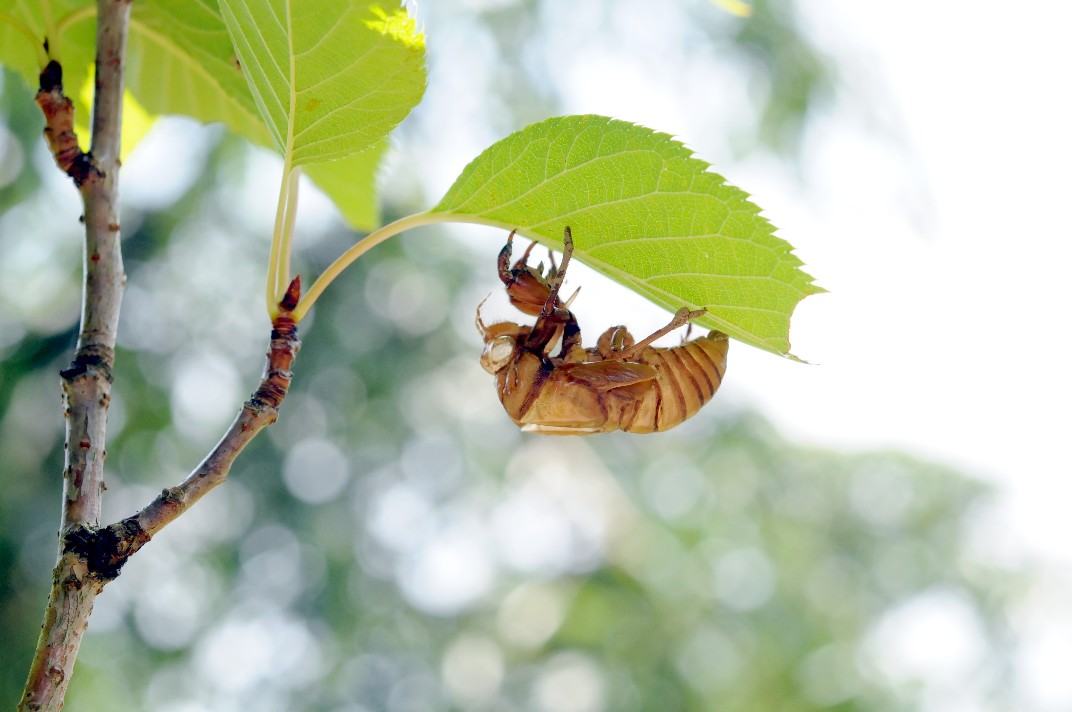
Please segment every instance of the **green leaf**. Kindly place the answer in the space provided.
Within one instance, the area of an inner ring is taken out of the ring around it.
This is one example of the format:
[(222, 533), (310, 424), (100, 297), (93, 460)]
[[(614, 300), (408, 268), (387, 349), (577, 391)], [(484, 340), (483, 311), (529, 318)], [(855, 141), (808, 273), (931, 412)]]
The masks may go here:
[[(271, 139), (258, 114), (244, 77), (237, 65), (231, 41), (215, 2), (192, 3), (187, 0), (139, 0), (132, 8), (125, 83), (135, 102), (125, 99), (123, 149), (126, 155), (145, 134), (149, 117), (142, 116), (135, 126), (130, 108), (139, 106), (151, 115), (186, 114), (206, 123), (220, 121), (255, 142), (269, 146)], [(63, 65), (65, 93), (74, 103), (80, 142), (88, 149), (88, 128), (92, 98), (91, 65), (95, 51), (96, 3), (91, 0), (48, 0), (42, 2), (19, 0), (8, 11), (13, 22), (6, 22), (0, 9), (0, 61), (16, 69), (34, 89), (40, 69), (34, 50), (47, 36), (51, 52)], [(46, 16), (51, 18), (51, 28), (46, 23)]]
[[(259, 145), (275, 146), (275, 138), (264, 122), (241, 66), (217, 2), (191, 3), (187, 0), (139, 0), (133, 7), (128, 54), (128, 87), (148, 110), (157, 114), (182, 114), (191, 116), (205, 123), (222, 122), (231, 130)], [(383, 151), (372, 150), (334, 164), (319, 165), (305, 172), (340, 208), (348, 222), (357, 229), (369, 229), (375, 226), (378, 215), (375, 187), (375, 172)]]
[[(0, 3), (0, 63), (12, 67), (35, 92), (39, 85), (39, 72), (47, 58), (44, 48), (46, 37), (50, 56), (60, 62), (63, 69), (63, 93), (73, 102), (75, 127), (82, 150), (89, 150), (91, 110), (93, 102), (94, 73), (92, 63), (95, 55), (96, 27), (96, 4), (90, 0), (47, 0), (43, 2), (14, 1)], [(122, 155), (123, 161), (148, 132), (153, 122), (129, 91), (124, 93)]]
[(263, 122), (240, 67), (226, 26), (215, 2), (190, 2), (186, 0), (140, 0), (133, 5), (127, 60), (127, 86), (148, 111), (157, 114), (181, 114), (191, 116), (205, 123), (222, 122), (235, 132), (260, 145), (271, 146), (272, 137)]
[[(80, 91), (89, 74), (95, 53), (95, 4), (90, 0), (7, 0), (0, 3), (0, 63), (14, 70), (35, 93), (39, 87), (39, 75), (45, 64), (43, 45), (47, 38), (52, 58), (60, 62), (63, 69), (64, 94), (73, 102), (76, 122), (88, 125), (91, 103), (84, 100)], [(79, 134), (84, 149), (88, 147), (88, 135)]]
[[(333, 7), (340, 27), (332, 31), (330, 40), (296, 63), (299, 78), (317, 80), (312, 69), (330, 73), (355, 56), (360, 60), (317, 89), (304, 91), (306, 104), (317, 101), (317, 91), (326, 90), (337, 95), (337, 114), (322, 125), (329, 133), (338, 129), (342, 139), (337, 144), (353, 155), (338, 161), (307, 167), (306, 174), (334, 200), (351, 226), (368, 230), (379, 222), (374, 177), (384, 148), (376, 145), (419, 99), (424, 85), (423, 42), (412, 20), (401, 10), (391, 14), (371, 3), (315, 3), (315, 11), (321, 21)], [(144, 135), (151, 118), (133, 111), (138, 105), (151, 115), (184, 114), (206, 123), (219, 122), (258, 145), (276, 146), (276, 134), (265, 125), (216, 0), (140, 0), (133, 5), (128, 45), (126, 86), (137, 103), (127, 102), (124, 114), (124, 154), (128, 153)], [(15, 69), (34, 90), (41, 65), (36, 50), (46, 36), (54, 55), (63, 62), (66, 94), (74, 101), (80, 140), (88, 149), (91, 95), (79, 90), (91, 83), (94, 50), (96, 7), (92, 0), (0, 1), (0, 62)], [(402, 92), (396, 96), (386, 96), (389, 83), (402, 80)], [(334, 120), (356, 121), (350, 128), (328, 125)], [(316, 141), (317, 126), (304, 137)], [(301, 136), (294, 145), (302, 149)], [(303, 148), (307, 156), (316, 149)], [(352, 87), (364, 87), (359, 94)]]
[(13, 69), (36, 91), (38, 84), (38, 76), (44, 64), (44, 43), (47, 38), (52, 58), (61, 62), (66, 76), (69, 72), (76, 90), (88, 70), (95, 52), (95, 22), (96, 4), (91, 0), (1, 0), (0, 5), (0, 63)]
[(496, 143), (468, 165), (431, 214), (511, 228), (560, 250), (564, 226), (572, 227), (576, 258), (673, 312), (682, 306), (709, 310), (697, 324), (718, 329), (739, 340), (770, 352), (789, 355), (789, 319), (797, 303), (808, 295), (822, 291), (802, 269), (789, 244), (774, 235), (774, 229), (744, 192), (730, 185), (672, 137), (624, 122), (592, 115), (554, 118), (530, 126)]
[(350, 157), (382, 141), (419, 101), (425, 87), (424, 42), (411, 17), (402, 8), (388, 13), (377, 3), (360, 0), (321, 0), (312, 3), (295, 0), (220, 0), (220, 8), (257, 106), (273, 140), (291, 167)]
[(35, 90), (38, 85), (38, 75), (41, 69), (38, 52), (41, 47), (41, 39), (46, 36), (44, 12), (45, 3), (17, 0), (0, 4), (0, 63), (15, 71)]
[[(376, 190), (376, 171), (388, 145), (388, 141), (384, 140), (368, 149), (348, 158), (311, 165), (304, 169), (307, 176), (336, 203), (343, 216), (350, 225), (359, 230), (370, 231), (380, 225), (380, 216)], [(345, 196), (345, 200), (340, 200), (340, 196)]]

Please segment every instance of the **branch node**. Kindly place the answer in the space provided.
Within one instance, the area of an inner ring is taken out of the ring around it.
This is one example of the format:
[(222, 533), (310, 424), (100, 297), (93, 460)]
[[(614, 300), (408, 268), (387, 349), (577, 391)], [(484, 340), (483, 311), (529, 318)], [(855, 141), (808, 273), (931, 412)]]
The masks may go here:
[(286, 314), (294, 310), (298, 303), (301, 293), (301, 283), (300, 274), (292, 280), (279, 304), (281, 311)]
[(60, 371), (61, 378), (68, 382), (72, 382), (95, 371), (104, 377), (109, 384), (113, 382), (111, 354), (99, 353), (99, 349), (83, 348), (75, 357), (69, 367)]
[(181, 487), (173, 487), (169, 488), (164, 488), (158, 498), (163, 504), (183, 505), (185, 500), (185, 494)]
[(74, 127), (74, 110), (72, 102), (63, 94), (62, 75), (62, 66), (56, 60), (51, 60), (39, 75), (39, 90), (35, 99), (45, 118), (46, 126), (44, 133), (58, 167), (73, 179), (77, 187), (82, 188), (88, 181), (99, 179), (103, 174), (93, 160), (92, 154), (81, 150)]
[[(150, 536), (143, 530), (136, 517), (130, 517), (105, 528), (93, 529), (80, 525), (73, 526), (65, 535), (63, 551), (77, 556), (86, 562), (88, 575), (104, 583), (111, 581), (118, 577), (122, 568), (132, 554), (150, 540)], [(83, 582), (78, 581), (77, 584), (80, 588)]]
[[(51, 60), (42, 71), (39, 76), (39, 89), (43, 92), (51, 92), (55, 91), (62, 92), (62, 68), (58, 61)], [(47, 40), (45, 46), (47, 51)]]

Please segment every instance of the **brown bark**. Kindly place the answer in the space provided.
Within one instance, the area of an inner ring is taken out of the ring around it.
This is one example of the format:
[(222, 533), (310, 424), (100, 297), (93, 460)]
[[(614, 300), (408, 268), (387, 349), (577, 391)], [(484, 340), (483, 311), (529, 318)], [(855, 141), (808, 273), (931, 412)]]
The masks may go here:
[(193, 472), (177, 486), (165, 489), (148, 505), (135, 515), (108, 527), (116, 543), (116, 554), (124, 561), (139, 549), (165, 526), (173, 521), (194, 503), (225, 480), (235, 459), (259, 432), (276, 421), (279, 408), (289, 388), (292, 376), (291, 366), (300, 346), (293, 320), (286, 314), (275, 319), (265, 370), (261, 384), (244, 406), (221, 440)]
[(100, 175), (89, 154), (81, 150), (74, 127), (73, 102), (63, 94), (63, 72), (61, 64), (53, 60), (48, 63), (40, 75), (39, 89), (35, 100), (46, 120), (44, 132), (47, 142), (59, 168), (73, 179), (77, 187), (82, 187), (91, 177), (97, 179)]
[(41, 87), (36, 99), (46, 118), (45, 134), (59, 167), (72, 177), (83, 198), (85, 226), (83, 304), (79, 339), (72, 365), (61, 373), (66, 421), (66, 456), (60, 537), (61, 547), (46, 614), (19, 710), (60, 710), (95, 598), (108, 580), (92, 569), (89, 559), (79, 552), (79, 543), (100, 525), (106, 426), (119, 311), (125, 279), (119, 241), (118, 180), (125, 48), (131, 0), (99, 0), (98, 10), (95, 102), (90, 155), (80, 151), (73, 128), (73, 109), (62, 89), (62, 67), (51, 61), (41, 73)]
[(60, 560), (53, 573), (53, 585), (37, 651), (19, 710), (58, 710), (63, 706), (63, 698), (95, 598), (107, 583), (117, 578), (125, 562), (162, 529), (213, 488), (223, 483), (238, 455), (263, 429), (276, 421), (279, 409), (288, 391), (292, 376), (291, 367), (300, 347), (293, 320), (286, 314), (275, 319), (265, 370), (260, 384), (219, 442), (197, 468), (178, 485), (166, 489), (137, 514), (106, 527), (73, 526), (62, 536)]
[(96, 597), (107, 583), (116, 578), (125, 562), (155, 534), (226, 477), (235, 458), (260, 430), (274, 422), (291, 380), (290, 366), (300, 345), (291, 313), (301, 286), (295, 281), (281, 305), (281, 316), (274, 321), (268, 364), (261, 384), (217, 446), (181, 484), (165, 490), (138, 514), (106, 527), (100, 527), (106, 428), (120, 306), (125, 282), (120, 243), (118, 186), (124, 61), (131, 0), (98, 0), (96, 84), (91, 151), (81, 152), (73, 127), (73, 107), (62, 91), (62, 67), (54, 60), (44, 68), (36, 100), (46, 119), (45, 135), (59, 168), (72, 177), (83, 198), (85, 230), (83, 305), (79, 338), (72, 365), (61, 373), (66, 423), (66, 452), (59, 555), (44, 621), (19, 710), (60, 710)]

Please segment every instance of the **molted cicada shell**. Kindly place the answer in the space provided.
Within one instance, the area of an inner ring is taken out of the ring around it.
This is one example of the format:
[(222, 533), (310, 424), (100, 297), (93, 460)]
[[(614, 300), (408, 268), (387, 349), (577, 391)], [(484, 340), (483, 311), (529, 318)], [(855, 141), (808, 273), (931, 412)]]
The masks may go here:
[(624, 326), (612, 327), (600, 336), (594, 348), (583, 348), (580, 330), (570, 306), (574, 297), (564, 302), (558, 296), (573, 250), (572, 234), (567, 226), (561, 267), (552, 262), (546, 273), (527, 265), (532, 246), (511, 268), (512, 232), (498, 258), (498, 271), (512, 304), (524, 313), (538, 317), (532, 327), (510, 322), (485, 325), (477, 313), (477, 325), (486, 343), (480, 364), (496, 377), (497, 393), (511, 419), (526, 431), (550, 434), (584, 434), (620, 430), (637, 433), (665, 431), (692, 416), (718, 392), (726, 367), (728, 336), (716, 330), (672, 348), (651, 347), (653, 341), (701, 316), (705, 310), (680, 309), (669, 324), (637, 343)]

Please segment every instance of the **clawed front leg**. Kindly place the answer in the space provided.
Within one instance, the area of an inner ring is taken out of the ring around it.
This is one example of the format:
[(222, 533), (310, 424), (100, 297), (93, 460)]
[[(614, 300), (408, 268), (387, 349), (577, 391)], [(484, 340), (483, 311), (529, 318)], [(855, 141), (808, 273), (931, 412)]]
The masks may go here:
[(556, 269), (553, 267), (550, 276), (550, 290), (542, 311), (540, 316), (550, 316), (552, 312), (558, 309), (556, 305), (558, 298), (558, 294), (563, 283), (565, 275), (574, 247), (570, 228), (567, 226), (564, 231), (563, 244), (564, 242), (562, 266)]
[(569, 309), (562, 305), (558, 297), (574, 248), (571, 231), (568, 225), (564, 230), (562, 264), (554, 270), (548, 283), (549, 289), (526, 346), (533, 349), (544, 350), (554, 338), (558, 329), (562, 327), (562, 344), (558, 356), (563, 357), (573, 348), (581, 343), (580, 329), (575, 317)]

